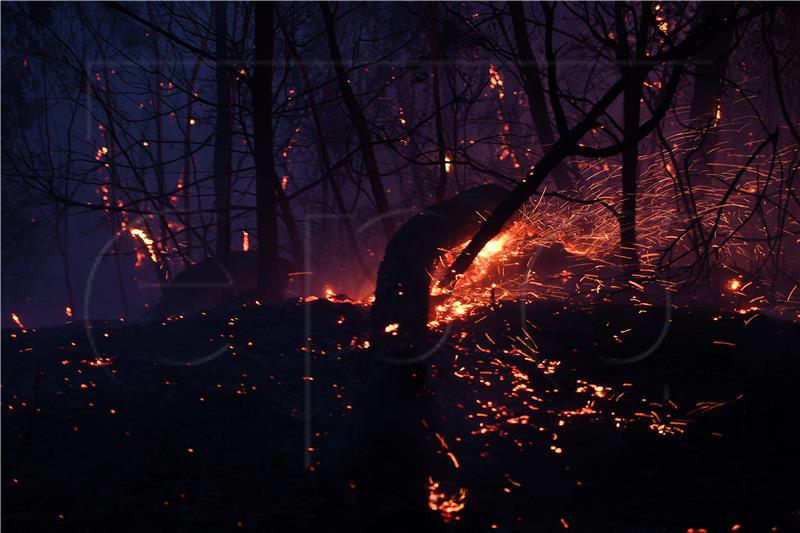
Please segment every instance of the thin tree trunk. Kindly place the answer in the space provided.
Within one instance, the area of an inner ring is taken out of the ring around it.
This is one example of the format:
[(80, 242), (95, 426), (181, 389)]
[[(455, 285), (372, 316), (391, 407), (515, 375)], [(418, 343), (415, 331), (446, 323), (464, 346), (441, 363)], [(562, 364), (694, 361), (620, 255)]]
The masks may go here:
[(646, 58), (647, 39), (653, 18), (652, 4), (644, 1), (641, 5), (641, 16), (639, 20), (639, 27), (634, 47), (629, 46), (625, 22), (625, 14), (622, 4), (615, 4), (618, 40), (617, 56), (620, 66), (620, 72), (625, 81), (623, 93), (623, 137), (629, 143), (622, 151), (622, 199), (619, 218), (620, 232), (620, 248), (626, 268), (632, 272), (638, 270), (638, 260), (636, 232), (636, 209), (637, 197), (639, 145), (638, 133), (641, 114), (641, 103), (643, 96), (643, 84), (647, 71), (640, 66)]
[[(162, 105), (161, 92), (163, 81), (161, 70), (161, 64), (160, 47), (157, 35), (152, 35), (152, 42), (155, 61), (155, 85), (153, 97), (154, 103), (156, 137), (154, 141), (156, 157), (154, 168), (160, 201), (166, 208), (171, 207), (167, 198), (163, 159), (163, 148)], [(162, 245), (165, 252), (168, 247), (164, 245), (167, 235), (171, 235), (165, 213), (159, 213), (160, 226), (160, 237), (156, 242), (156, 246)], [(151, 22), (156, 23), (152, 9), (153, 3), (147, 3), (148, 15)], [(179, 246), (176, 238), (174, 244), (178, 250)]]
[[(184, 213), (183, 218), (186, 229), (186, 241), (187, 255), (192, 258), (193, 236), (193, 218), (191, 212), (191, 193), (190, 191), (192, 182), (191, 175), (195, 166), (191, 148), (192, 130), (191, 123), (186, 125), (183, 149), (182, 179), (181, 183), (182, 189), (182, 201)], [(187, 114), (190, 121), (192, 118), (192, 111), (195, 98), (194, 89), (201, 63), (199, 58), (195, 63), (191, 72), (189, 83), (187, 99)], [(205, 49), (205, 38), (201, 47)]]
[(228, 59), (227, 2), (214, 2), (214, 9), (216, 52), (217, 56), (216, 67), (217, 114), (213, 168), (217, 219), (216, 224), (217, 241), (216, 256), (226, 266), (229, 261), (231, 242), (231, 173), (232, 165), (231, 142), (231, 90)]
[[(724, 88), (724, 77), (726, 73), (729, 53), (734, 37), (734, 30), (731, 28), (718, 34), (709, 46), (698, 52), (693, 59), (696, 63), (694, 70), (694, 87), (690, 107), (689, 122), (691, 127), (699, 130), (695, 145), (687, 164), (691, 186), (710, 184), (711, 165), (715, 153), (713, 149), (719, 140), (719, 132), (716, 127), (718, 113), (721, 113), (721, 98)], [(714, 4), (700, 4), (697, 15), (701, 20), (716, 17), (729, 17), (735, 15), (736, 7), (728, 1)]]
[[(540, 75), (540, 70), (530, 45), (524, 11), (522, 2), (507, 2), (510, 11), (514, 36), (519, 58), (519, 70), (522, 75), (524, 89), (528, 99), (528, 105), (532, 120), (540, 144), (545, 152), (553, 145), (555, 141)], [(569, 189), (572, 185), (572, 181), (564, 165), (560, 163), (553, 171), (552, 175), (556, 186), (559, 190)]]
[(341, 93), (358, 136), (361, 154), (372, 194), (382, 225), (387, 240), (391, 238), (395, 230), (395, 225), (392, 219), (388, 216), (389, 206), (382, 182), (372, 143), (370, 132), (363, 112), (352, 90), (344, 68), (335, 33), (334, 19), (327, 2), (321, 2), (320, 5), (325, 24), (330, 54), (333, 62)]
[(282, 28), (289, 49), (302, 75), (308, 95), (309, 106), (311, 111), (319, 146), (319, 152), (324, 171), (327, 177), (325, 181), (326, 187), (329, 187), (334, 196), (336, 206), (341, 216), (351, 254), (366, 277), (372, 277), (372, 272), (366, 264), (363, 259), (351, 218), (338, 185), (335, 181), (332, 172), (332, 167), (325, 137), (323, 132), (321, 118), (317, 107), (313, 89), (313, 85), (294, 41), (282, 24)]
[(256, 203), (258, 250), (258, 286), (260, 294), (271, 300), (279, 300), (282, 296), (279, 268), (277, 218), (277, 177), (274, 166), (273, 151), (272, 107), (273, 103), (272, 85), (274, 44), (273, 39), (274, 15), (272, 3), (260, 2), (255, 5), (255, 62), (253, 71), (252, 90), (255, 150), (256, 181)]

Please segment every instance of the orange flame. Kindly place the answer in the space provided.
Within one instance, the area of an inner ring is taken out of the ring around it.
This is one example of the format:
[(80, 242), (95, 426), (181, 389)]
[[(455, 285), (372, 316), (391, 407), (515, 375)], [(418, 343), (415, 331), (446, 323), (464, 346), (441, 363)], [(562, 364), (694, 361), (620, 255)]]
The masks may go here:
[(248, 252), (250, 248), (249, 234), (248, 232), (243, 230), (242, 233), (242, 248), (244, 252)]
[(22, 329), (26, 329), (20, 318), (17, 314), (12, 312), (11, 314), (11, 318), (12, 320), (18, 327)]
[(132, 228), (129, 230), (132, 237), (140, 239), (146, 247), (148, 251), (150, 258), (153, 263), (158, 263), (158, 257), (155, 250), (154, 245), (154, 240), (149, 237), (142, 229)]

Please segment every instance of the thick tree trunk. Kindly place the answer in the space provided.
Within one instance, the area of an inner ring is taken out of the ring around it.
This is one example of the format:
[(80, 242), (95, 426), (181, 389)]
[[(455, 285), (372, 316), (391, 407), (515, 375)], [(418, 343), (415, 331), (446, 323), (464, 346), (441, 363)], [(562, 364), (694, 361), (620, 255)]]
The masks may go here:
[(427, 510), (426, 476), (430, 473), (430, 454), (426, 447), (428, 435), (422, 421), (430, 410), (430, 398), (424, 387), (427, 343), (427, 328), (431, 279), (429, 273), (441, 249), (455, 246), (465, 241), (482, 223), (481, 216), (495, 207), (508, 191), (496, 185), (482, 185), (446, 201), (430, 206), (404, 224), (389, 242), (378, 276), (375, 301), (371, 312), (373, 355), (368, 386), (368, 400), (364, 423), (360, 425), (359, 443), (366, 510), (369, 517), (369, 530), (408, 531), (412, 525), (428, 530), (439, 520)]
[(321, 116), (317, 107), (312, 84), (294, 41), (282, 25), (288, 47), (302, 75), (308, 95), (308, 99), (317, 138), (320, 157), (326, 177), (325, 184), (333, 193), (336, 207), (342, 218), (342, 222), (350, 251), (351, 257), (356, 263), (367, 278), (372, 278), (372, 272), (364, 261), (352, 221), (339, 187), (334, 178), (332, 171), (332, 166), (325, 136), (323, 132)]
[[(165, 180), (163, 148), (164, 144), (162, 117), (162, 87), (163, 81), (159, 39), (155, 34), (151, 39), (154, 56), (154, 86), (153, 97), (155, 132), (154, 146), (155, 156), (154, 170), (160, 203), (165, 210), (170, 209), (169, 201), (166, 194), (166, 184)], [(179, 249), (179, 245), (168, 225), (165, 212), (157, 214), (160, 222), (159, 237), (156, 241), (156, 246), (166, 249), (165, 243), (168, 235), (172, 237), (176, 248)], [(152, 3), (147, 4), (148, 15), (151, 23), (155, 22)]]
[[(529, 109), (534, 127), (541, 146), (545, 152), (553, 145), (555, 141), (545, 97), (544, 89), (541, 80), (539, 67), (530, 45), (524, 11), (523, 2), (507, 2), (511, 15), (514, 37), (519, 57), (519, 68), (528, 100)], [(572, 181), (563, 163), (556, 166), (552, 174), (556, 187), (560, 190), (572, 188)]]
[(277, 216), (277, 178), (274, 167), (273, 152), (272, 106), (273, 102), (272, 86), (274, 45), (273, 40), (274, 16), (272, 3), (260, 2), (255, 5), (255, 62), (253, 71), (252, 90), (255, 149), (256, 179), (256, 204), (258, 248), (258, 280), (259, 294), (270, 300), (279, 300), (282, 296), (279, 271)]
[(357, 134), (363, 163), (377, 211), (380, 216), (383, 229), (387, 240), (393, 235), (395, 228), (394, 222), (388, 214), (389, 210), (389, 204), (383, 187), (368, 125), (362, 110), (351, 88), (345, 71), (336, 37), (334, 19), (327, 2), (321, 2), (320, 5), (325, 24), (330, 53), (338, 80), (339, 87), (350, 117)]
[(648, 36), (654, 17), (652, 4), (644, 1), (641, 5), (641, 13), (635, 44), (629, 46), (625, 19), (626, 15), (621, 3), (615, 4), (617, 31), (617, 58), (620, 65), (620, 73), (625, 82), (623, 92), (623, 137), (628, 143), (622, 152), (622, 199), (619, 218), (620, 232), (620, 249), (626, 269), (631, 273), (638, 270), (636, 211), (639, 162), (639, 133), (644, 81), (648, 71), (640, 65), (646, 60)]
[(231, 142), (232, 137), (231, 102), (231, 88), (228, 59), (227, 2), (217, 2), (213, 4), (214, 13), (216, 48), (216, 100), (217, 114), (215, 138), (213, 170), (217, 219), (216, 224), (217, 241), (216, 256), (220, 262), (227, 265), (231, 247), (231, 175), (232, 165)]
[(376, 351), (383, 357), (396, 357), (413, 358), (414, 353), (425, 349), (424, 342), (429, 314), (430, 272), (435, 261), (443, 248), (451, 248), (466, 241), (481, 225), (484, 216), (498, 205), (509, 192), (498, 185), (484, 185), (469, 190), (449, 200), (432, 205), (405, 223), (396, 233), (387, 246), (384, 258), (379, 269), (371, 315), (372, 340)]

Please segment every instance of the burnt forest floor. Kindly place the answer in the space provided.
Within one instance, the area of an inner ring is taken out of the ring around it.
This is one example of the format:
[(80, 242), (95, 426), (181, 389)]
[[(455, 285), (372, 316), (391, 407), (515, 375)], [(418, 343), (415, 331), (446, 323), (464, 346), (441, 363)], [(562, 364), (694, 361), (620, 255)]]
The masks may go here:
[[(417, 530), (466, 531), (789, 531), (800, 528), (800, 445), (798, 439), (800, 326), (755, 315), (715, 314), (678, 308), (665, 337), (652, 354), (635, 363), (615, 359), (644, 353), (664, 328), (664, 312), (608, 305), (581, 309), (557, 305), (504, 303), (443, 327), (444, 346), (429, 360), (427, 382), (431, 408), (419, 417), (429, 435), (425, 463), (436, 486), (432, 503), (450, 500), (453, 513), (441, 510)], [(354, 473), (358, 460), (353, 437), (364, 403), (370, 353), (366, 342), (368, 308), (353, 304), (321, 301), (241, 308), (152, 324), (91, 323), (91, 343), (84, 322), (37, 330), (6, 329), (2, 334), (2, 523), (6, 531), (336, 531), (357, 529), (366, 513)]]

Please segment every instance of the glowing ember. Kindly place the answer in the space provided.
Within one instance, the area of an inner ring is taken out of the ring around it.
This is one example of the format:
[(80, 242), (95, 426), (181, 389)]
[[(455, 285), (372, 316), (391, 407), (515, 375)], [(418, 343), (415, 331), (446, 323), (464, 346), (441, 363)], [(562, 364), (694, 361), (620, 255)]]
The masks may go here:
[(499, 73), (494, 65), (490, 63), (489, 68), (489, 84), (492, 89), (494, 89), (498, 87), (502, 88), (503, 84), (503, 81)]
[(730, 290), (735, 291), (739, 290), (741, 287), (741, 282), (737, 279), (733, 279), (729, 282), (729, 286)]
[(452, 166), (450, 157), (447, 155), (446, 154), (444, 159), (445, 165), (445, 171), (449, 173), (451, 170), (451, 168)]
[(464, 487), (460, 488), (456, 494), (449, 495), (439, 489), (440, 483), (428, 477), (428, 488), (429, 492), (428, 501), (428, 505), (431, 510), (439, 513), (445, 523), (451, 523), (460, 519), (458, 513), (464, 509), (468, 492)]
[(67, 306), (65, 308), (65, 313), (68, 318), (72, 318), (73, 316), (73, 311), (71, 307)]
[(146, 247), (148, 251), (150, 258), (153, 263), (158, 263), (158, 257), (155, 251), (154, 244), (154, 240), (149, 237), (143, 230), (136, 228), (131, 228), (130, 233), (133, 237), (141, 240)]
[(249, 232), (243, 230), (242, 233), (242, 249), (244, 252), (248, 252), (250, 248)]
[(14, 323), (21, 329), (25, 329), (25, 327), (20, 318), (17, 314), (12, 312), (11, 314), (11, 318)]

